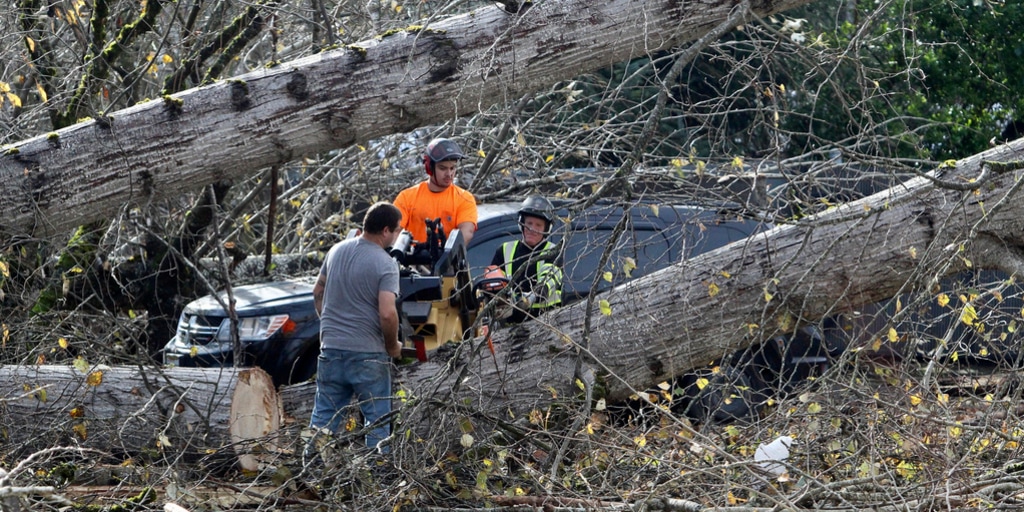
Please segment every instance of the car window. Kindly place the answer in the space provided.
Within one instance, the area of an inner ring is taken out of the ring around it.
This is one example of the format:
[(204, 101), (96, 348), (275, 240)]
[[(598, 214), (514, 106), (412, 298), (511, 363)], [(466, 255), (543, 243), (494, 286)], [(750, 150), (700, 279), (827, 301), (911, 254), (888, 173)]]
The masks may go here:
[[(592, 291), (599, 292), (667, 266), (673, 262), (672, 248), (665, 233), (649, 229), (626, 229), (616, 238), (612, 251), (602, 267), (601, 260), (615, 233), (613, 225), (601, 225), (573, 231), (568, 235), (563, 266), (566, 277), (563, 283), (563, 294), (567, 301), (581, 299)], [(597, 278), (596, 288), (590, 290)]]

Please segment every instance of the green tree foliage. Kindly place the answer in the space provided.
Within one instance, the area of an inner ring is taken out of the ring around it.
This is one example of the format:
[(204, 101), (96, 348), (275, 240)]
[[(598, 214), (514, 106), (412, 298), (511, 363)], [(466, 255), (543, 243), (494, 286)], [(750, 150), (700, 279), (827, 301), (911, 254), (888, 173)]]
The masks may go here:
[(995, 3), (982, 0), (929, 0), (921, 2), (892, 2), (879, 9), (875, 2), (859, 2), (838, 18), (815, 4), (794, 15), (808, 17), (807, 30), (794, 35), (810, 48), (822, 47), (821, 55), (831, 56), (824, 67), (817, 63), (803, 67), (809, 71), (824, 69), (833, 72), (832, 99), (850, 98), (866, 102), (862, 112), (872, 115), (874, 123), (843, 123), (843, 111), (856, 104), (821, 98), (810, 99), (819, 89), (804, 88), (800, 93), (806, 128), (814, 117), (833, 127), (831, 139), (842, 141), (844, 137), (856, 137), (873, 126), (883, 129), (871, 132), (887, 137), (892, 156), (927, 158), (935, 162), (983, 151), (990, 143), (1018, 137), (1015, 127), (1022, 121), (1022, 102), (1016, 90), (1024, 81), (1024, 38), (1019, 30), (1011, 29), (1024, 23), (1024, 6), (1017, 2)]

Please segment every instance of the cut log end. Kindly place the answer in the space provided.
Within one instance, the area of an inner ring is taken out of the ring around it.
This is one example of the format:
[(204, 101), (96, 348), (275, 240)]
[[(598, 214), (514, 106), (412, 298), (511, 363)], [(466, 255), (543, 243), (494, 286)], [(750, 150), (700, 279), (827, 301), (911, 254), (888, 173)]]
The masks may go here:
[(255, 471), (259, 469), (259, 454), (264, 453), (281, 451), (270, 436), (281, 427), (281, 410), (275, 387), (270, 376), (264, 371), (258, 368), (239, 371), (238, 380), (231, 400), (229, 433), (237, 454), (240, 466), (244, 470)]

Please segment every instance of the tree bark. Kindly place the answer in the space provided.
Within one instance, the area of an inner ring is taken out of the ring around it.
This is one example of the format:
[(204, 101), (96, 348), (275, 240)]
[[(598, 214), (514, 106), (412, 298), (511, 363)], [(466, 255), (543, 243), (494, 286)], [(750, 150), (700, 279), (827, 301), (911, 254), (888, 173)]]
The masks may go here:
[(22, 454), (61, 444), (83, 446), (109, 452), (132, 454), (159, 454), (166, 451), (176, 454), (206, 455), (207, 450), (224, 451), (231, 458), (236, 458), (243, 469), (258, 470), (259, 453), (277, 448), (267, 439), (281, 427), (280, 402), (269, 375), (259, 369), (209, 369), (173, 368), (157, 371), (132, 367), (92, 367), (84, 373), (70, 366), (48, 365), (0, 366), (1, 398), (0, 430), (5, 444), (18, 447)]
[[(288, 162), (299, 157), (465, 115), (590, 71), (697, 39), (729, 15), (733, 2), (630, 1), (548, 0), (513, 15), (496, 6), (364, 42), (142, 104), (13, 145), (0, 154), (1, 236), (61, 234), (76, 225), (112, 217), (129, 205), (170, 197), (219, 181), (245, 176), (257, 169)], [(753, 14), (763, 16), (804, 4), (811, 0), (764, 0), (753, 3)]]

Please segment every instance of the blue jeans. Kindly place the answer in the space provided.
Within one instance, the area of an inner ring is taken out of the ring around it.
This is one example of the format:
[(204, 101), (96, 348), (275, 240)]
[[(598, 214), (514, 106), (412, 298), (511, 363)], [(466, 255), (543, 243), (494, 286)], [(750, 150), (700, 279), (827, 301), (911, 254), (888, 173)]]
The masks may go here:
[[(317, 385), (314, 407), (310, 422), (311, 429), (325, 428), (334, 433), (338, 431), (341, 424), (347, 417), (345, 409), (355, 397), (367, 427), (391, 412), (391, 382), (390, 357), (384, 353), (369, 353), (330, 349), (324, 349), (319, 356), (316, 381)], [(386, 422), (367, 433), (365, 439), (366, 447), (373, 448), (390, 434), (390, 425)]]

